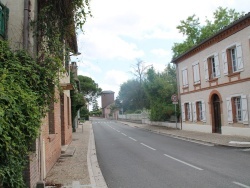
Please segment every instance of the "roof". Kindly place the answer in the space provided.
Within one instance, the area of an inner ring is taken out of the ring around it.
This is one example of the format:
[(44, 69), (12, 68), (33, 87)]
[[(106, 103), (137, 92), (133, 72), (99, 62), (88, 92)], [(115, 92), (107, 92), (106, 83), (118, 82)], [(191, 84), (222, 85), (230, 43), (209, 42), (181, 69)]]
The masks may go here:
[[(171, 62), (173, 63), (177, 63), (177, 61), (184, 57), (186, 55), (193, 51), (202, 45), (206, 43), (212, 39), (220, 35), (226, 31), (232, 28), (238, 24), (248, 19), (250, 19), (250, 12), (241, 17), (237, 20), (231, 23), (227, 26), (226, 26), (218, 32), (216, 33), (210, 37), (201, 42), (194, 46), (184, 53), (175, 58), (173, 58)], [(246, 27), (240, 29), (240, 30), (245, 28)]]
[(101, 94), (109, 94), (116, 93), (110, 90), (105, 90), (107, 91), (102, 91)]

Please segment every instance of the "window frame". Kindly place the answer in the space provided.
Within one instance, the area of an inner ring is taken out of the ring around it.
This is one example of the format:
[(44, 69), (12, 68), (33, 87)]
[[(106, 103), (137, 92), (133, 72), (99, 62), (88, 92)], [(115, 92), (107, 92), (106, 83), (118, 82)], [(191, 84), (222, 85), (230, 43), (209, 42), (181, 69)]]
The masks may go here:
[(182, 84), (183, 88), (187, 88), (189, 86), (188, 81), (188, 71), (187, 67), (185, 67), (181, 70), (182, 72)]
[(192, 65), (193, 73), (193, 77), (194, 85), (199, 84), (201, 83), (200, 78), (200, 66), (199, 62), (194, 62)]
[(7, 39), (7, 33), (9, 14), (9, 9), (0, 2), (0, 35), (3, 39)]
[(205, 76), (205, 80), (208, 81), (219, 78), (220, 76), (220, 63), (218, 53), (214, 53), (208, 56), (204, 60), (204, 66)]
[[(243, 58), (242, 47), (241, 43), (235, 43), (233, 44), (232, 44), (222, 51), (222, 56), (224, 71), (224, 75), (228, 75), (230, 76), (232, 74), (238, 73), (244, 70), (244, 65)], [(234, 56), (233, 56), (233, 53), (231, 52), (234, 52)]]

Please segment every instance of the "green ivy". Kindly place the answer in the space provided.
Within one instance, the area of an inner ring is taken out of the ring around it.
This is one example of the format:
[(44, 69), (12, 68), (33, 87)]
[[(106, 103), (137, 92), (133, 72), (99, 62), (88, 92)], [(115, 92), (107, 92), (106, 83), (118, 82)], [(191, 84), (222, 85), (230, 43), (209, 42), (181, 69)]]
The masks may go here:
[(27, 161), (27, 157), (32, 145), (39, 134), (39, 130), (41, 123), (41, 119), (46, 115), (47, 107), (53, 96), (54, 88), (49, 86), (55, 84), (56, 77), (58, 77), (58, 66), (54, 61), (54, 67), (49, 59), (40, 64), (26, 53), (23, 51), (12, 52), (5, 41), (0, 41), (0, 112), (0, 181), (0, 187), (16, 187), (14, 188), (24, 187), (23, 174), (23, 170)]

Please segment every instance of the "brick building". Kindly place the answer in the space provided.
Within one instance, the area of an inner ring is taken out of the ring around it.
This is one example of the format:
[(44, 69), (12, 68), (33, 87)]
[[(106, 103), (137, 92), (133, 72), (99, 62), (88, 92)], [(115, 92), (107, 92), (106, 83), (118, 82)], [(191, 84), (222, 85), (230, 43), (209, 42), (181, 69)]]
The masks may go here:
[(114, 103), (114, 92), (109, 90), (105, 91), (102, 91), (101, 94), (101, 98), (102, 112), (102, 116), (106, 118), (108, 118), (110, 114), (111, 110), (110, 112), (110, 105)]
[(250, 130), (249, 118), (250, 112), (250, 63), (250, 12), (212, 36), (178, 57), (172, 60), (176, 65), (177, 69), (177, 73), (179, 97), (181, 103), (182, 119), (182, 128), (185, 130), (190, 130), (229, 135), (235, 135), (250, 136)]
[[(71, 107), (70, 91), (73, 87), (70, 82), (69, 59), (65, 58), (63, 63), (66, 71), (64, 75), (61, 75), (60, 84), (62, 91), (60, 95), (59, 90), (55, 90), (55, 97), (57, 102), (52, 102), (49, 108), (49, 112), (46, 117), (42, 121), (40, 135), (36, 140), (34, 152), (28, 156), (29, 160), (25, 173), (25, 176), (27, 187), (33, 187), (36, 185), (37, 181), (44, 180), (47, 174), (60, 156), (61, 152), (61, 145), (68, 145), (72, 140), (72, 130)], [(30, 22), (36, 19), (39, 8), (39, 3), (43, 0), (0, 0), (0, 40), (8, 40), (12, 50), (24, 49), (28, 51), (32, 57), (37, 57), (37, 44), (33, 34), (32, 28), (30, 26)], [(76, 54), (78, 50), (77, 47), (76, 36), (74, 33), (70, 39), (65, 39), (65, 43), (69, 44), (72, 53)], [(73, 30), (76, 28), (69, 28)]]

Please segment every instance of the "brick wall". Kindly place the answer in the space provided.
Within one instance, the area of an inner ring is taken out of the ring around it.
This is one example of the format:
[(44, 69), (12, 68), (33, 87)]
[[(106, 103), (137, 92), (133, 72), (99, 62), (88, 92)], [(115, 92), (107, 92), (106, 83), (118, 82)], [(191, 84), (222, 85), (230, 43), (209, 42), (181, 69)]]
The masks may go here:
[(61, 144), (63, 145), (67, 145), (71, 143), (72, 139), (72, 128), (71, 111), (71, 101), (69, 97), (67, 95), (63, 94), (62, 96), (61, 94), (61, 130)]
[(57, 100), (59, 102), (55, 103), (54, 104), (54, 122), (53, 120), (54, 126), (54, 134), (49, 134), (49, 120), (48, 116), (46, 116), (43, 122), (42, 129), (43, 141), (44, 139), (45, 145), (45, 157), (46, 169), (46, 173), (48, 173), (51, 169), (57, 160), (60, 156), (61, 152), (61, 117), (60, 98), (58, 92), (56, 94)]
[(36, 184), (40, 179), (40, 160), (40, 156), (37, 148), (39, 147), (38, 140), (37, 138), (35, 145), (36, 145), (36, 150), (35, 152), (30, 154), (27, 158), (28, 158), (28, 163), (24, 172), (24, 178), (27, 187), (31, 187), (32, 188), (36, 186)]

